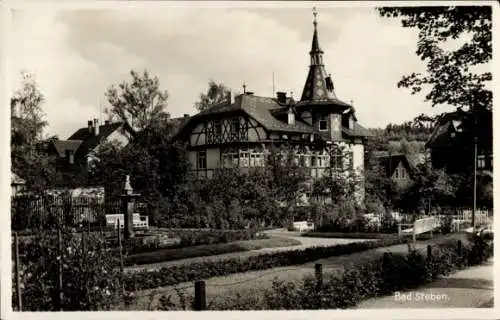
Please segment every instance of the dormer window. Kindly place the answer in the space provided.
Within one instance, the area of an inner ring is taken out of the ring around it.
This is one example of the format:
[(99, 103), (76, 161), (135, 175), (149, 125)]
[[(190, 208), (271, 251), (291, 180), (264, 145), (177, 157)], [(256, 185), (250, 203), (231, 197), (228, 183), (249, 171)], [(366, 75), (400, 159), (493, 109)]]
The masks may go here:
[(326, 116), (323, 116), (319, 118), (319, 131), (327, 131), (328, 129), (328, 121)]

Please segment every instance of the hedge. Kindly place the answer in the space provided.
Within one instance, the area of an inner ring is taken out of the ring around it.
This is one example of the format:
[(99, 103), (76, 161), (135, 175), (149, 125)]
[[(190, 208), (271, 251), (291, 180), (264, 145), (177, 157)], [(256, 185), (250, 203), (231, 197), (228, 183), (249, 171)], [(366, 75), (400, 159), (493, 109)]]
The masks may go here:
[[(377, 233), (349, 232), (345, 233), (339, 232), (321, 232), (312, 231), (301, 235), (304, 237), (333, 238), (348, 239), (391, 239), (399, 237), (398, 233)], [(417, 239), (422, 240), (426, 240), (431, 239), (431, 235), (429, 233), (417, 235)]]
[(303, 264), (325, 258), (364, 251), (377, 248), (403, 243), (403, 240), (397, 239), (381, 239), (383, 240), (350, 243), (331, 246), (318, 247), (314, 247), (301, 250), (293, 250), (262, 254), (246, 258), (236, 258), (214, 261), (209, 261), (198, 263), (194, 263), (187, 265), (176, 265), (152, 271), (145, 270), (131, 274), (128, 274), (124, 280), (125, 288), (128, 291), (136, 291), (174, 285), (180, 283), (243, 272), (270, 269), (273, 268)]
[(388, 295), (394, 292), (417, 288), (452, 272), (471, 266), (480, 264), (493, 255), (493, 245), (477, 239), (471, 244), (464, 244), (459, 252), (456, 243), (446, 243), (433, 246), (432, 257), (429, 261), (425, 255), (417, 251), (412, 251), (407, 254), (389, 254), (385, 256), (380, 256), (372, 262), (356, 265), (346, 269), (340, 274), (330, 273), (324, 274), (322, 288), (318, 290), (313, 276), (306, 276), (300, 285), (293, 282), (274, 281), (271, 289), (264, 290), (261, 295), (237, 295), (218, 297), (208, 303), (208, 310), (239, 310), (328, 309), (344, 309), (354, 307), (363, 300), (374, 297)]

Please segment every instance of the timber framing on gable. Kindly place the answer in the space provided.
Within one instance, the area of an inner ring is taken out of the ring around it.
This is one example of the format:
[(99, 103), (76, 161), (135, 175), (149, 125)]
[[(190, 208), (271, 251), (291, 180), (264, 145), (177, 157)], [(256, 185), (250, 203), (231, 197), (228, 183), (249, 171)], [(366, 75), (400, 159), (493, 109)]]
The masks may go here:
[(227, 114), (223, 116), (206, 118), (196, 124), (195, 128), (190, 132), (189, 147), (192, 148), (196, 148), (202, 146), (213, 146), (213, 147), (230, 144), (235, 144), (249, 142), (258, 142), (264, 140), (267, 135), (266, 129), (256, 121), (246, 114)]

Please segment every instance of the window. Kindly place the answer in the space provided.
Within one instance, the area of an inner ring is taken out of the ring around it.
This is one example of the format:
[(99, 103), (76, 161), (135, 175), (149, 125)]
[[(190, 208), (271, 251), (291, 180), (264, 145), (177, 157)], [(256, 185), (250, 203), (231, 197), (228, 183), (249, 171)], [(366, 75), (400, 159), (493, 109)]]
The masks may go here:
[(332, 154), (330, 160), (330, 166), (332, 169), (341, 170), (343, 169), (343, 159), (341, 150), (338, 148), (334, 148), (336, 149), (332, 150)]
[(231, 119), (231, 129), (232, 133), (238, 135), (240, 131), (240, 125), (239, 118), (235, 118)]
[(324, 117), (320, 117), (319, 122), (319, 130), (322, 131), (327, 131), (328, 127), (328, 124), (327, 117), (323, 116)]
[(477, 168), (482, 169), (486, 167), (486, 165), (485, 156), (483, 155), (479, 155), (477, 159)]
[(311, 158), (311, 166), (313, 167), (317, 167), (318, 165), (317, 157), (316, 155), (312, 155)]
[(198, 151), (197, 158), (198, 169), (206, 169), (207, 167), (207, 162), (206, 151)]
[(248, 167), (249, 165), (249, 153), (246, 151), (240, 151), (240, 167)]
[(65, 150), (66, 156), (67, 159), (69, 164), (74, 164), (74, 155), (72, 151), (70, 150)]
[(217, 136), (218, 137), (222, 135), (222, 125), (220, 120), (216, 120), (213, 122), (214, 126), (215, 133)]

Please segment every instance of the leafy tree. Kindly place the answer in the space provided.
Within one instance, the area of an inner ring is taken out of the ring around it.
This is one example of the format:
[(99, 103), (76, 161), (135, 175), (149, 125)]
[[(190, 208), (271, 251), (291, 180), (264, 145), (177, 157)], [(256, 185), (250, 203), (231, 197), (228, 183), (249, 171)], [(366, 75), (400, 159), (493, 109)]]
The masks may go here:
[[(427, 74), (414, 73), (404, 76), (397, 86), (410, 88), (413, 94), (421, 92), (424, 86), (430, 86), (430, 90), (426, 96), (426, 100), (430, 101), (433, 106), (443, 104), (465, 107), (472, 110), (479, 109), (492, 110), (492, 92), (485, 85), (492, 80), (492, 72), (479, 72), (476, 67), (488, 63), (492, 60), (492, 6), (465, 6), (439, 7), (391, 7), (377, 8), (382, 17), (400, 18), (403, 27), (419, 29), (416, 54), (427, 64)], [(447, 49), (442, 46), (447, 42), (456, 39), (463, 40), (459, 48), (455, 49)]]
[(131, 70), (132, 81), (128, 82), (123, 82), (116, 87), (112, 85), (105, 94), (112, 108), (106, 112), (113, 118), (117, 118), (121, 121), (129, 125), (136, 131), (140, 131), (152, 125), (168, 118), (168, 114), (165, 110), (167, 106), (168, 92), (160, 90), (160, 83), (158, 77), (151, 77), (149, 73), (145, 70), (142, 75), (136, 71)]
[(207, 93), (200, 93), (199, 101), (195, 103), (195, 108), (199, 111), (203, 111), (227, 101), (228, 94), (231, 93), (230, 89), (225, 86), (221, 83), (217, 83), (210, 79), (208, 87)]
[(15, 92), (11, 98), (11, 152), (12, 170), (26, 180), (26, 189), (33, 191), (41, 191), (54, 184), (58, 177), (57, 173), (54, 169), (55, 160), (47, 154), (47, 142), (42, 140), (43, 130), (49, 124), (44, 120), (43, 106), (45, 99), (43, 94), (39, 89), (34, 77), (28, 73), (23, 73), (22, 88)]
[(461, 183), (461, 178), (458, 176), (451, 176), (446, 174), (444, 170), (434, 170), (427, 164), (418, 165), (414, 175), (413, 183), (409, 188), (402, 196), (403, 199), (402, 206), (405, 211), (412, 212), (416, 209), (420, 209), (427, 212), (436, 206), (443, 206), (456, 204), (456, 193)]

